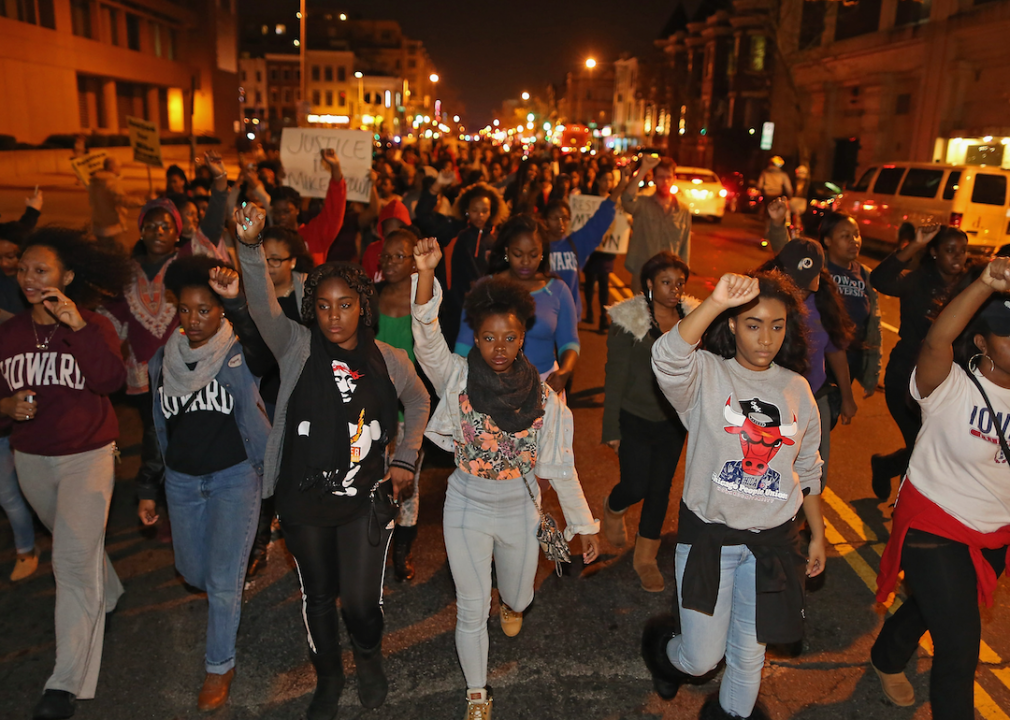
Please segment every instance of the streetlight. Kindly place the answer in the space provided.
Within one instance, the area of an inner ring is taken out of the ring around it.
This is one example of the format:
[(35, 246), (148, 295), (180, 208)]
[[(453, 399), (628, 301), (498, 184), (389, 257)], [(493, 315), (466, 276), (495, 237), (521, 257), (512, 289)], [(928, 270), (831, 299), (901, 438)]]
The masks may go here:
[(530, 99), (530, 93), (525, 91), (524, 91), (521, 96), (522, 100), (527, 101)]
[(354, 76), (358, 81), (358, 112), (359, 116), (363, 114), (362, 112), (363, 98), (363, 73), (360, 71), (355, 71)]
[(587, 68), (591, 70), (595, 68), (597, 63), (595, 59), (593, 58), (588, 58), (585, 62), (586, 69)]
[[(597, 61), (591, 57), (586, 59), (585, 66), (588, 70), (589, 82), (589, 93), (592, 94), (592, 79), (593, 69), (597, 66)], [(579, 103), (580, 115), (581, 117), (582, 103), (582, 98), (585, 93), (579, 93)]]
[(438, 74), (434, 73), (433, 73), (429, 75), (429, 80), (433, 83), (438, 83), (440, 78), (439, 78)]

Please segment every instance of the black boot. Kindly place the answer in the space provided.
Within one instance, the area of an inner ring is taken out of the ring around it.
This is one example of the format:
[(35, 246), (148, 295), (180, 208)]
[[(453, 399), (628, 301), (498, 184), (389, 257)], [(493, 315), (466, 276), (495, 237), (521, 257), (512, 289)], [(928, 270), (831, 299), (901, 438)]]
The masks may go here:
[(306, 720), (333, 720), (337, 717), (339, 702), (345, 682), (340, 651), (322, 656), (310, 651), (310, 658), (315, 669), (317, 678), (316, 688), (306, 714)]
[(417, 535), (416, 525), (408, 527), (397, 525), (394, 530), (393, 537), (393, 556), (394, 574), (397, 582), (409, 581), (413, 579), (415, 573), (411, 553), (412, 545)]
[(667, 645), (680, 631), (679, 615), (665, 614), (650, 619), (646, 624), (643, 632), (641, 653), (644, 661), (652, 676), (655, 690), (664, 700), (671, 700), (676, 696), (682, 684), (690, 681), (692, 677), (676, 668), (670, 661), (667, 654)]
[(358, 698), (364, 708), (374, 709), (379, 707), (384, 703), (388, 690), (388, 682), (383, 669), (383, 661), (381, 647), (381, 641), (371, 649), (361, 648), (353, 638), (351, 639), (358, 681), (357, 686)]
[(60, 720), (72, 717), (75, 711), (75, 695), (67, 691), (48, 689), (43, 692), (42, 697), (35, 707), (33, 713), (34, 720)]
[(769, 720), (767, 713), (757, 705), (747, 718), (741, 718), (726, 711), (722, 708), (719, 700), (718, 693), (709, 697), (703, 705), (699, 716), (700, 720)]
[(247, 567), (246, 579), (249, 580), (256, 576), (267, 564), (267, 551), (271, 536), (271, 527), (274, 514), (273, 497), (263, 501), (257, 528)]

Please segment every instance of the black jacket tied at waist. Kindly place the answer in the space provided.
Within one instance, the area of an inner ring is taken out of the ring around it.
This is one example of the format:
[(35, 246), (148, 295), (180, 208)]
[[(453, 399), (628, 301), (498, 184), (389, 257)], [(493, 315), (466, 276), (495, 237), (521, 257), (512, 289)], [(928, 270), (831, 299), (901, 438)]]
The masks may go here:
[(756, 532), (731, 528), (723, 524), (704, 522), (681, 501), (679, 517), (678, 542), (691, 546), (684, 571), (681, 593), (683, 607), (710, 615), (714, 614), (719, 591), (721, 571), (721, 550), (723, 546), (746, 545), (756, 559), (755, 591), (756, 595), (756, 633), (758, 642), (778, 644), (795, 642), (803, 637), (805, 567), (806, 561), (800, 550), (798, 524), (794, 519), (777, 527)]

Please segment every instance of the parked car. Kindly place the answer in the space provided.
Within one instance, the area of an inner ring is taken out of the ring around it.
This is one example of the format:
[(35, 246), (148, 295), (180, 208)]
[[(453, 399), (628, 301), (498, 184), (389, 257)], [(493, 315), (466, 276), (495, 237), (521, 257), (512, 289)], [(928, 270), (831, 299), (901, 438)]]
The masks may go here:
[(801, 217), (801, 223), (805, 234), (812, 237), (817, 236), (819, 227), (824, 215), (833, 210), (837, 198), (842, 192), (842, 188), (837, 184), (830, 182), (811, 182), (808, 189), (806, 210)]
[(731, 212), (752, 213), (758, 212), (761, 207), (763, 199), (761, 192), (757, 189), (755, 180), (748, 181), (742, 173), (735, 172), (721, 175), (723, 187), (727, 190), (726, 209)]
[(996, 167), (897, 162), (868, 168), (851, 188), (845, 190), (836, 200), (836, 207), (854, 216), (859, 224), (864, 239), (888, 246), (896, 245), (898, 227), (905, 221), (917, 226), (932, 223), (940, 223), (960, 227), (968, 235), (970, 252), (989, 253), (1010, 241), (1010, 171)]
[(693, 216), (704, 216), (715, 222), (720, 222), (725, 212), (729, 191), (724, 187), (719, 178), (713, 171), (701, 168), (677, 166), (673, 183), (679, 202), (686, 204)]

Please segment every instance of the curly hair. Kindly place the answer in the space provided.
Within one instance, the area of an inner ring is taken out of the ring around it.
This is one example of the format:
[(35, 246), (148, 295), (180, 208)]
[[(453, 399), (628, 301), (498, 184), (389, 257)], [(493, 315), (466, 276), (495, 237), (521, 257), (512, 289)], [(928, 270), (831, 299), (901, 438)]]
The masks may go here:
[[(851, 319), (842, 299), (840, 291), (834, 278), (826, 266), (821, 268), (819, 287), (815, 294), (815, 304), (823, 326), (834, 346), (840, 350), (847, 350), (857, 335), (857, 328)], [(757, 268), (756, 272), (766, 272), (772, 270), (782, 270), (777, 257), (767, 261)]]
[[(808, 346), (804, 320), (806, 310), (800, 298), (799, 291), (789, 276), (779, 270), (772, 270), (749, 273), (751, 277), (757, 278), (759, 282), (759, 299), (767, 299), (778, 300), (784, 304), (787, 312), (785, 334), (783, 342), (774, 359), (777, 364), (799, 374), (806, 372), (809, 366), (807, 355)], [(736, 338), (729, 326), (729, 318), (739, 313), (740, 309), (736, 308), (723, 314), (705, 331), (702, 342), (705, 349), (727, 359), (735, 357), (737, 353)]]
[(270, 199), (271, 205), (280, 201), (289, 201), (297, 210), (301, 210), (302, 197), (298, 191), (292, 187), (286, 186), (275, 186), (270, 193)]
[(262, 233), (263, 241), (273, 240), (281, 243), (286, 246), (291, 257), (296, 258), (295, 270), (306, 274), (314, 267), (314, 261), (304, 241), (297, 231), (284, 227), (275, 225), (267, 228)]
[(489, 274), (493, 275), (509, 269), (509, 264), (507, 258), (507, 250), (510, 244), (524, 235), (528, 235), (542, 246), (542, 259), (537, 271), (550, 276), (550, 246), (545, 240), (546, 234), (543, 222), (539, 217), (529, 214), (521, 213), (510, 217), (500, 229), (490, 252), (489, 261)]
[(535, 317), (536, 303), (532, 296), (520, 283), (507, 278), (487, 277), (477, 281), (464, 299), (464, 308), (469, 326), (476, 332), (487, 318), (494, 315), (515, 314), (525, 328), (529, 329)]
[(487, 198), (492, 208), (487, 222), (489, 227), (496, 227), (505, 221), (508, 216), (508, 209), (502, 197), (496, 189), (484, 182), (479, 182), (465, 188), (458, 197), (452, 209), (453, 217), (460, 220), (465, 220), (470, 203), (475, 199), (482, 198)]
[(317, 290), (322, 283), (332, 278), (340, 279), (347, 284), (350, 289), (358, 294), (362, 312), (362, 320), (367, 327), (374, 327), (377, 316), (377, 308), (372, 306), (376, 298), (375, 288), (372, 281), (361, 267), (355, 264), (344, 262), (327, 262), (311, 270), (305, 279), (301, 313), (303, 323), (310, 324), (316, 321), (315, 304)]
[(211, 292), (218, 303), (223, 304), (220, 296), (209, 287), (211, 269), (230, 266), (220, 259), (199, 255), (195, 255), (177, 259), (168, 268), (165, 273), (164, 282), (166, 289), (174, 295), (177, 302), (185, 288), (204, 288)]
[(90, 309), (97, 306), (104, 299), (118, 296), (132, 279), (133, 270), (129, 260), (111, 241), (93, 240), (81, 230), (52, 226), (46, 226), (31, 233), (22, 243), (22, 254), (32, 247), (46, 247), (56, 255), (64, 270), (74, 272), (74, 280), (64, 289), (64, 293), (76, 303)]
[(678, 256), (670, 251), (664, 250), (649, 258), (643, 266), (640, 272), (640, 284), (643, 289), (647, 287), (647, 281), (653, 281), (658, 273), (671, 268), (678, 270), (683, 276), (685, 283), (689, 280), (690, 274), (689, 266)]

